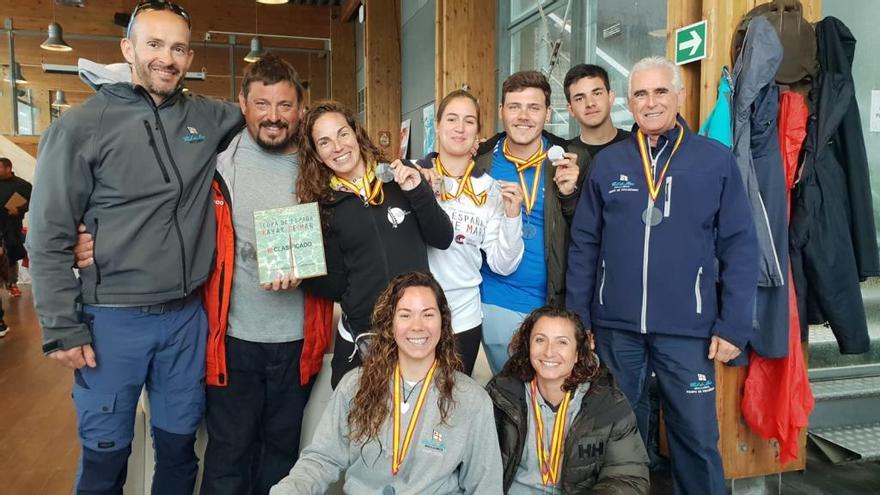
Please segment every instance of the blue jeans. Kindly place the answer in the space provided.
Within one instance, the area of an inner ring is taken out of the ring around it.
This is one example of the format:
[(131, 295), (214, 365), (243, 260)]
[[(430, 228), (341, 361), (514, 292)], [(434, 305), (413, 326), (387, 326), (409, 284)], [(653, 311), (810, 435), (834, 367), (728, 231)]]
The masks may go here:
[(513, 335), (527, 315), (527, 314), (489, 304), (482, 304), (483, 313), (482, 334), (484, 348), (489, 365), (493, 375), (497, 375), (503, 368), (509, 357), (508, 346)]
[(195, 483), (198, 461), (193, 450), (195, 434), (204, 412), (205, 351), (207, 335), (207, 320), (198, 296), (162, 305), (126, 308), (87, 306), (83, 309), (83, 319), (91, 328), (98, 367), (75, 370), (73, 396), (78, 418), (78, 433), (83, 451), (76, 479), (77, 494), (119, 494), (125, 481), (125, 468), (132, 438), (137, 404), (142, 389), (145, 385), (150, 401), (151, 425), (156, 454), (156, 461), (152, 492), (156, 494), (191, 494)]

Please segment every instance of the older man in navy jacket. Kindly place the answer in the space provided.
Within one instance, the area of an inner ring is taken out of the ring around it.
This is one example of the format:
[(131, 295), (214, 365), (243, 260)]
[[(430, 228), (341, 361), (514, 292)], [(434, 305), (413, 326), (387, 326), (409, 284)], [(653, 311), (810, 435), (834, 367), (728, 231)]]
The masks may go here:
[(725, 363), (739, 355), (751, 337), (757, 276), (757, 242), (748, 199), (732, 153), (718, 142), (692, 134), (678, 112), (684, 96), (679, 68), (664, 58), (650, 56), (634, 65), (629, 80), (629, 104), (638, 126), (633, 137), (612, 145), (596, 158), (582, 193), (571, 229), (566, 304), (593, 327), (601, 360), (609, 367), (632, 404), (638, 403), (645, 391), (645, 374), (652, 369), (657, 375), (668, 433), (675, 492), (690, 494), (725, 494), (723, 470), (718, 448), (714, 361)]

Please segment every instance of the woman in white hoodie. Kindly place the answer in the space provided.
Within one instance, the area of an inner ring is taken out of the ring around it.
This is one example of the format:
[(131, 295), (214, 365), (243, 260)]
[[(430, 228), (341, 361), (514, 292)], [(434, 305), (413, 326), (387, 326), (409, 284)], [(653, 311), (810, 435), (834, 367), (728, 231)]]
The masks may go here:
[(439, 203), (452, 222), (454, 231), (453, 242), (448, 249), (442, 250), (428, 247), (428, 257), (430, 269), (444, 290), (452, 311), (452, 325), (465, 374), (471, 374), (482, 337), (482, 315), (479, 287), (482, 281), (480, 270), (484, 259), (492, 271), (501, 275), (508, 275), (517, 269), (523, 254), (521, 207), (523, 198), (519, 184), (498, 181), (476, 169), (472, 152), (477, 141), (481, 125), (479, 105), (475, 97), (465, 90), (455, 90), (441, 99), (436, 116), (437, 152), (430, 154), (418, 163), (432, 180)]

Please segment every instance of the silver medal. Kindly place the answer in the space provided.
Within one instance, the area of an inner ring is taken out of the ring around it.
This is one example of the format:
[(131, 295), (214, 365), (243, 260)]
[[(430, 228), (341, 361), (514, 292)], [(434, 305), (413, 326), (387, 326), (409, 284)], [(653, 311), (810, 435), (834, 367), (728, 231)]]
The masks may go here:
[(651, 206), (643, 211), (642, 215), (642, 219), (643, 223), (648, 224), (653, 227), (661, 223), (663, 216), (662, 211), (658, 208)]
[(527, 223), (522, 225), (522, 233), (523, 239), (529, 240), (535, 238), (537, 234), (537, 228), (530, 223)]
[(390, 167), (390, 164), (386, 162), (381, 162), (377, 164), (375, 170), (375, 174), (378, 179), (383, 183), (388, 183), (394, 181), (394, 174)]

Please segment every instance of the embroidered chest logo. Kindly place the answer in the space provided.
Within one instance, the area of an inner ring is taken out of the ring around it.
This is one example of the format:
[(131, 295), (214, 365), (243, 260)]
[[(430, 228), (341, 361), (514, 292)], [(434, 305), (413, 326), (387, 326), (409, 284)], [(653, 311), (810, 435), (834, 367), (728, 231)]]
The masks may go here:
[(612, 181), (610, 185), (611, 187), (609, 191), (609, 194), (624, 192), (638, 192), (639, 190), (635, 183), (629, 179), (628, 175), (620, 174), (617, 180)]
[(393, 228), (396, 228), (403, 223), (407, 215), (411, 213), (410, 211), (406, 211), (400, 208), (396, 207), (388, 207), (387, 217), (388, 221), (392, 224)]
[(697, 379), (688, 383), (686, 391), (687, 394), (701, 394), (711, 392), (715, 390), (715, 385), (713, 381), (708, 379), (706, 375), (698, 372)]
[(206, 137), (198, 132), (198, 131), (195, 127), (187, 126), (188, 134), (183, 137), (183, 141), (189, 144), (205, 141)]
[(439, 452), (445, 452), (446, 448), (442, 433), (435, 429), (434, 428), (431, 439), (424, 439), (422, 442), (422, 446), (428, 449), (433, 450)]

